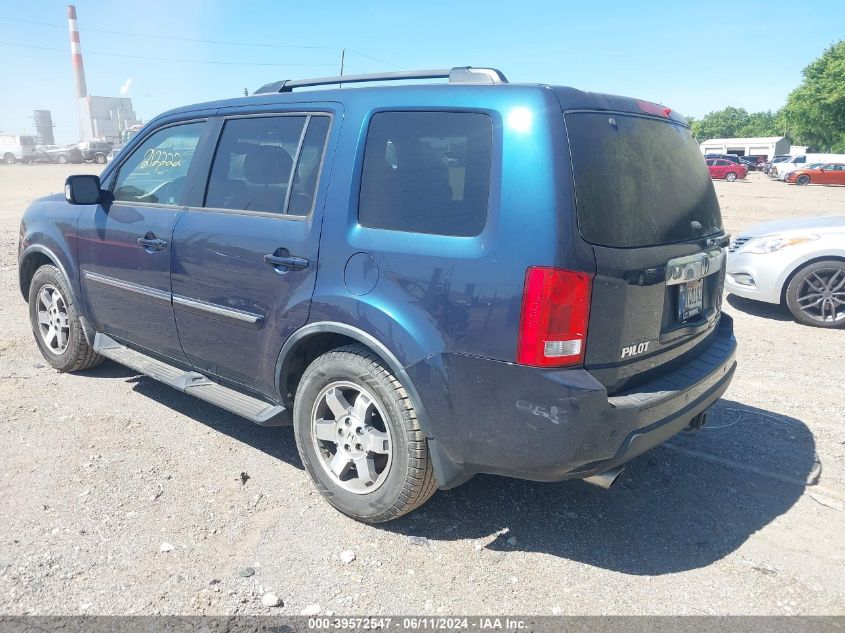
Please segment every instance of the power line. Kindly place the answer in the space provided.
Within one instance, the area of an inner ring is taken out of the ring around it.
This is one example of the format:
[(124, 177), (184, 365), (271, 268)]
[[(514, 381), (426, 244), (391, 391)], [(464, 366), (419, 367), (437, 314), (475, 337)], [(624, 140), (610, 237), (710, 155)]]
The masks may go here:
[[(254, 43), (219, 40), (202, 39), (168, 35), (136, 33), (106, 29), (101, 29), (81, 26), (80, 31), (87, 31), (124, 36), (157, 39), (166, 39), (197, 43), (218, 44), (236, 46), (245, 46), (292, 49), (293, 48), (338, 51), (336, 47), (300, 45), (288, 45), (264, 43)], [(44, 22), (19, 18), (0, 16), (0, 20), (11, 21), (65, 29), (67, 25), (63, 24)]]
[[(233, 46), (290, 49), (317, 50), (327, 50), (339, 52), (342, 47), (336, 47), (305, 45), (290, 45), (255, 42), (243, 42), (227, 40), (221, 40), (190, 38), (180, 36), (138, 33), (105, 29), (82, 27), (80, 31), (86, 31), (132, 37), (179, 41)], [(13, 17), (0, 16), (0, 20), (10, 21), (64, 29), (67, 25)], [(348, 49), (346, 51), (382, 64), (398, 68), (395, 64), (354, 49)]]
[[(83, 54), (90, 55), (134, 59), (186, 63), (195, 63), (221, 65), (254, 66), (277, 67), (337, 67), (336, 63), (323, 63), (319, 64), (303, 63), (282, 63), (260, 62), (237, 62), (217, 60), (188, 59), (131, 55), (127, 54), (90, 51), (86, 50)], [(22, 44), (4, 41), (0, 41), (0, 45), (31, 49), (61, 52), (66, 54), (70, 51), (66, 49), (29, 44)]]

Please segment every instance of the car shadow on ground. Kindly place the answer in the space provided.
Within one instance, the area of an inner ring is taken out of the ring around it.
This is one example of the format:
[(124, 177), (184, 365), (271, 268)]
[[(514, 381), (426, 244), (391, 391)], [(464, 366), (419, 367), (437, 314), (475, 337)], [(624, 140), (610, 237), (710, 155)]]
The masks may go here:
[(82, 374), (100, 378), (124, 378), (127, 383), (132, 384), (135, 391), (214, 430), (253, 447), (273, 457), (284, 461), (300, 469), (303, 468), (296, 448), (292, 427), (262, 427), (232, 413), (168, 386), (128, 368), (108, 360), (101, 365)]
[(377, 527), (404, 535), (424, 537), (434, 542), (470, 539), (485, 550), (539, 552), (633, 575), (659, 575), (704, 567), (735, 551), (753, 534), (790, 509), (803, 493), (804, 484), (816, 469), (815, 442), (812, 434), (802, 421), (723, 399), (710, 411), (707, 427), (697, 433), (683, 433), (631, 462), (617, 485), (606, 491), (579, 481), (545, 484), (480, 475), (458, 489), (438, 492), (421, 510)]
[[(659, 575), (704, 567), (737, 550), (750, 536), (790, 509), (803, 493), (805, 483), (818, 473), (814, 436), (801, 420), (727, 400), (720, 400), (709, 412), (707, 425), (698, 433), (681, 433), (665, 444), (633, 460), (612, 490), (603, 490), (579, 481), (543, 483), (480, 475), (454, 490), (438, 491), (423, 508), (391, 522), (373, 527), (407, 536), (426, 537), (412, 543), (471, 540), (490, 552), (539, 552), (633, 575)], [(301, 469), (292, 427), (264, 428), (109, 361), (85, 374), (101, 377), (125, 377), (139, 393), (198, 422)]]
[(788, 309), (784, 306), (779, 304), (775, 304), (748, 299), (731, 294), (726, 295), (726, 302), (733, 308), (752, 316), (779, 321), (793, 321), (794, 319)]

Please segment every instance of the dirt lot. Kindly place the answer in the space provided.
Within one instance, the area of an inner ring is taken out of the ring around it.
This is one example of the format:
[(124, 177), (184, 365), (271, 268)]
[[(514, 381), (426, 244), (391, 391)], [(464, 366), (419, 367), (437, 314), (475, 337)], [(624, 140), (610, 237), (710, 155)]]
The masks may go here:
[[(17, 289), (16, 250), (19, 217), (31, 198), (61, 189), (66, 174), (95, 167), (17, 166), (0, 167), (0, 380), (0, 613), (27, 614), (67, 613), (298, 614), (305, 608), (337, 613), (592, 614), (845, 614), (845, 395), (842, 357), (845, 333), (797, 326), (782, 309), (729, 299), (725, 309), (735, 318), (740, 347), (737, 377), (701, 433), (680, 436), (632, 462), (619, 486), (605, 492), (582, 483), (540, 484), (484, 476), (452, 491), (438, 493), (421, 511), (379, 528), (358, 524), (333, 511), (312, 488), (297, 457), (291, 429), (263, 429), (109, 362), (82, 375), (61, 375), (46, 366), (32, 340), (24, 304)], [(728, 229), (735, 234), (753, 223), (781, 217), (845, 212), (845, 188), (793, 187), (752, 174), (747, 182), (716, 183)], [(260, 600), (268, 590), (277, 593), (284, 605), (268, 610)], [(340, 562), (345, 549), (356, 554), (353, 562)]]

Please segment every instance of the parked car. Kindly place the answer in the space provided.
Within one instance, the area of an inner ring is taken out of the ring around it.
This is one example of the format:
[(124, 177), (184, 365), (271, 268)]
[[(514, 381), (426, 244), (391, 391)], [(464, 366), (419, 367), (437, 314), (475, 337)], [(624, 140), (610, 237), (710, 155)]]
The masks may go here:
[(77, 148), (82, 152), (83, 160), (87, 162), (93, 162), (99, 164), (105, 164), (109, 153), (112, 149), (112, 144), (104, 142), (94, 141), (84, 141), (77, 143)]
[(711, 178), (718, 179), (724, 179), (729, 182), (745, 178), (747, 174), (747, 166), (724, 159), (718, 159), (710, 158), (705, 161), (708, 168)]
[(785, 305), (798, 323), (825, 328), (845, 328), (845, 216), (826, 216), (822, 217), (782, 220), (755, 226), (739, 235), (729, 246), (726, 291), (738, 296), (765, 302)]
[(845, 185), (845, 163), (818, 163), (790, 172), (785, 178), (786, 182), (794, 183), (800, 185), (816, 184), (829, 185)]
[(0, 153), (3, 163), (11, 165), (17, 162), (29, 163), (38, 158), (38, 154), (35, 148), (35, 137), (24, 135), (4, 134), (0, 134)]
[(792, 157), (789, 155), (777, 155), (769, 162), (764, 163), (762, 170), (766, 175), (770, 174), (772, 166), (790, 159)]
[[(303, 466), (330, 504), (358, 521), (388, 521), (423, 504), (439, 488), (452, 488), (480, 472), (544, 481), (583, 479), (607, 488), (617, 478), (624, 463), (686, 428), (697, 428), (734, 377), (736, 345), (731, 317), (721, 313), (726, 241), (717, 196), (686, 120), (662, 105), (563, 87), (507, 84), (499, 70), (464, 68), (438, 72), (448, 83), (384, 87), (396, 74), (275, 82), (251, 96), (179, 108), (153, 119), (98, 176), (70, 176), (62, 194), (36, 200), (23, 215), (19, 251), (20, 290), (27, 300), (35, 341), (48, 363), (62, 372), (91, 368), (106, 357), (262, 425), (292, 424)], [(461, 157), (460, 165), (447, 165), (438, 154), (447, 145)], [(358, 89), (325, 88), (339, 82), (378, 84)], [(401, 75), (428, 80), (432, 71)]]
[(792, 157), (789, 159), (773, 166), (770, 175), (774, 176), (778, 179), (783, 181), (790, 172), (803, 168), (808, 164), (820, 162), (827, 163), (829, 162), (834, 163), (845, 162), (845, 154), (831, 154), (811, 153)]
[(740, 157), (740, 162), (746, 167), (748, 171), (757, 171), (757, 163), (756, 159), (752, 159), (744, 157)]
[(742, 160), (738, 155), (734, 154), (706, 154), (704, 159), (720, 159), (727, 160), (733, 163), (738, 164), (743, 164)]
[(83, 154), (76, 146), (39, 145), (37, 148), (39, 159), (43, 162), (48, 162), (64, 164), (71, 163), (83, 163)]

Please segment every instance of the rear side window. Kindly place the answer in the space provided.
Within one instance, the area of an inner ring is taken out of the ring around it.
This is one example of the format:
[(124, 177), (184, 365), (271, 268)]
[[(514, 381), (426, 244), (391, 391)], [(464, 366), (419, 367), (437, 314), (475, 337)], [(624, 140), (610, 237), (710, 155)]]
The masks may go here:
[(312, 207), (321, 168), (326, 140), (331, 120), (328, 116), (314, 116), (309, 119), (307, 130), (303, 140), (293, 180), (291, 194), (287, 211), (289, 215), (305, 216), (309, 213)]
[(492, 121), (488, 115), (478, 113), (430, 112), (381, 112), (372, 117), (367, 135), (359, 203), (359, 223), (363, 226), (398, 231), (454, 236), (474, 236), (480, 234), (486, 221), (489, 194), (492, 157)]
[[(669, 120), (604, 112), (574, 112), (565, 114), (575, 186), (578, 225), (583, 238), (592, 243), (614, 247), (641, 247), (694, 239), (721, 230), (720, 209), (708, 170), (702, 161), (699, 146), (688, 128)], [(728, 161), (718, 160), (717, 165), (727, 165)]]
[[(330, 120), (328, 116), (298, 116), (273, 116), (240, 118), (226, 121), (216, 151), (206, 193), (205, 207), (297, 215), (307, 215), (311, 209)], [(294, 170), (294, 160), (299, 159)]]

